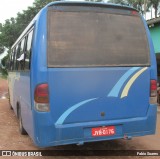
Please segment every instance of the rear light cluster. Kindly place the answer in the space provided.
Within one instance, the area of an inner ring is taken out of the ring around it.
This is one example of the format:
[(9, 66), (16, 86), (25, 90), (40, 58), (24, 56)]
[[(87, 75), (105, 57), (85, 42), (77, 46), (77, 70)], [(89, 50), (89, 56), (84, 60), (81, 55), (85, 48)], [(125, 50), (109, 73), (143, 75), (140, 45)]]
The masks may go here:
[(131, 11), (131, 15), (138, 15), (138, 12), (136, 11)]
[(150, 103), (153, 104), (157, 103), (157, 81), (155, 80), (151, 80), (150, 83)]
[(48, 112), (50, 110), (49, 105), (49, 97), (48, 84), (41, 84), (37, 86), (34, 93), (35, 109), (38, 111), (44, 112)]

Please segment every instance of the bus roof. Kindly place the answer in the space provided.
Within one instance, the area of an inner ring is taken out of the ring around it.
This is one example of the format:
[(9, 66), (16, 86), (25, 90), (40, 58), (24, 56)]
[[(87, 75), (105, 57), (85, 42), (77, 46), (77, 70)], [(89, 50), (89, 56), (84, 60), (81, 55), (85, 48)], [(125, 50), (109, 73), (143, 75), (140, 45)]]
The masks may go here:
[(52, 6), (83, 6), (81, 7), (85, 6), (105, 8), (110, 8), (117, 9), (128, 10), (140, 12), (134, 8), (127, 6), (115, 4), (110, 3), (106, 3), (92, 2), (86, 2), (70, 1), (55, 1), (57, 2), (52, 2), (48, 4), (40, 11), (38, 13), (29, 24), (22, 33), (16, 41), (12, 46), (11, 48), (14, 48), (16, 44), (20, 41), (28, 30), (32, 27), (39, 15), (42, 10)]
[(131, 10), (139, 12), (138, 10), (132, 7), (124, 5), (110, 3), (94, 2), (86, 2), (70, 1), (58, 1), (56, 2), (52, 2), (47, 5), (47, 7), (50, 6), (83, 6), (98, 7), (109, 8), (113, 8), (125, 10)]

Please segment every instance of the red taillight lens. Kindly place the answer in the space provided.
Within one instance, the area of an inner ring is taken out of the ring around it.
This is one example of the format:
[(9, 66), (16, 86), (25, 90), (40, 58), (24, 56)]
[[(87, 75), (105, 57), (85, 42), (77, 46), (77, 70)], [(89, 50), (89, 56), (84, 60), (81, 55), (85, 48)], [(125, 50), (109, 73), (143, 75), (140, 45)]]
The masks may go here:
[(131, 11), (131, 14), (134, 15), (138, 15), (138, 12), (136, 11)]
[(153, 97), (157, 96), (157, 81), (155, 80), (151, 80), (150, 83), (150, 96)]
[(37, 86), (35, 90), (34, 97), (35, 102), (38, 103), (45, 103), (45, 104), (49, 103), (49, 97), (48, 88), (48, 84), (41, 84)]

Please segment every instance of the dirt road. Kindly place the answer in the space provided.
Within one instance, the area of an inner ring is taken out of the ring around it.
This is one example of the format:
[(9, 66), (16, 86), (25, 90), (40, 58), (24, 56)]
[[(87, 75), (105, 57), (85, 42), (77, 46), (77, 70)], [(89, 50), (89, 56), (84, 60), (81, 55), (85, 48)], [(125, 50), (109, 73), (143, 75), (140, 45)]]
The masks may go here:
[[(29, 136), (24, 136), (20, 135), (18, 128), (18, 121), (13, 111), (9, 107), (8, 99), (5, 98), (8, 87), (7, 86), (7, 81), (3, 79), (0, 78), (0, 150), (42, 150), (42, 149), (35, 147), (33, 143)], [(50, 150), (67, 150), (65, 149), (74, 150), (94, 150), (98, 149), (107, 150), (160, 150), (160, 112), (158, 112), (157, 132), (156, 135), (141, 137), (134, 138), (131, 140), (125, 140), (121, 139), (102, 142), (91, 143), (87, 143), (82, 146), (72, 145), (64, 146), (60, 146), (48, 148)], [(85, 156), (87, 157), (82, 157), (87, 159), (90, 158), (112, 158), (110, 157), (101, 157)], [(50, 157), (40, 157), (45, 159), (52, 158), (63, 158), (58, 156), (54, 157)], [(132, 157), (122, 157), (118, 156), (116, 157), (112, 157), (113, 159), (116, 158), (134, 158)], [(83, 158), (81, 157), (62, 157), (65, 158)], [(151, 157), (154, 158), (160, 158), (160, 157)], [(35, 157), (28, 157), (30, 159)], [(16, 157), (19, 158), (23, 158), (21, 157)]]

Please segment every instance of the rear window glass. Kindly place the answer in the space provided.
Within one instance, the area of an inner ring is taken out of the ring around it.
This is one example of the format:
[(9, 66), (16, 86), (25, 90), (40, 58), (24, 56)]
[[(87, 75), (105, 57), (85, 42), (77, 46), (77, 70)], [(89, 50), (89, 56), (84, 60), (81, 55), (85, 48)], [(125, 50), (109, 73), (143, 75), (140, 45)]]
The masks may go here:
[(47, 49), (48, 55), (48, 67), (87, 67), (110, 66), (142, 66), (150, 64), (149, 57), (149, 50), (148, 43), (144, 26), (140, 17), (139, 16), (118, 14), (103, 12), (96, 12), (88, 11), (90, 12), (75, 11), (69, 12), (71, 11), (60, 12), (49, 8), (48, 13), (48, 45)]

